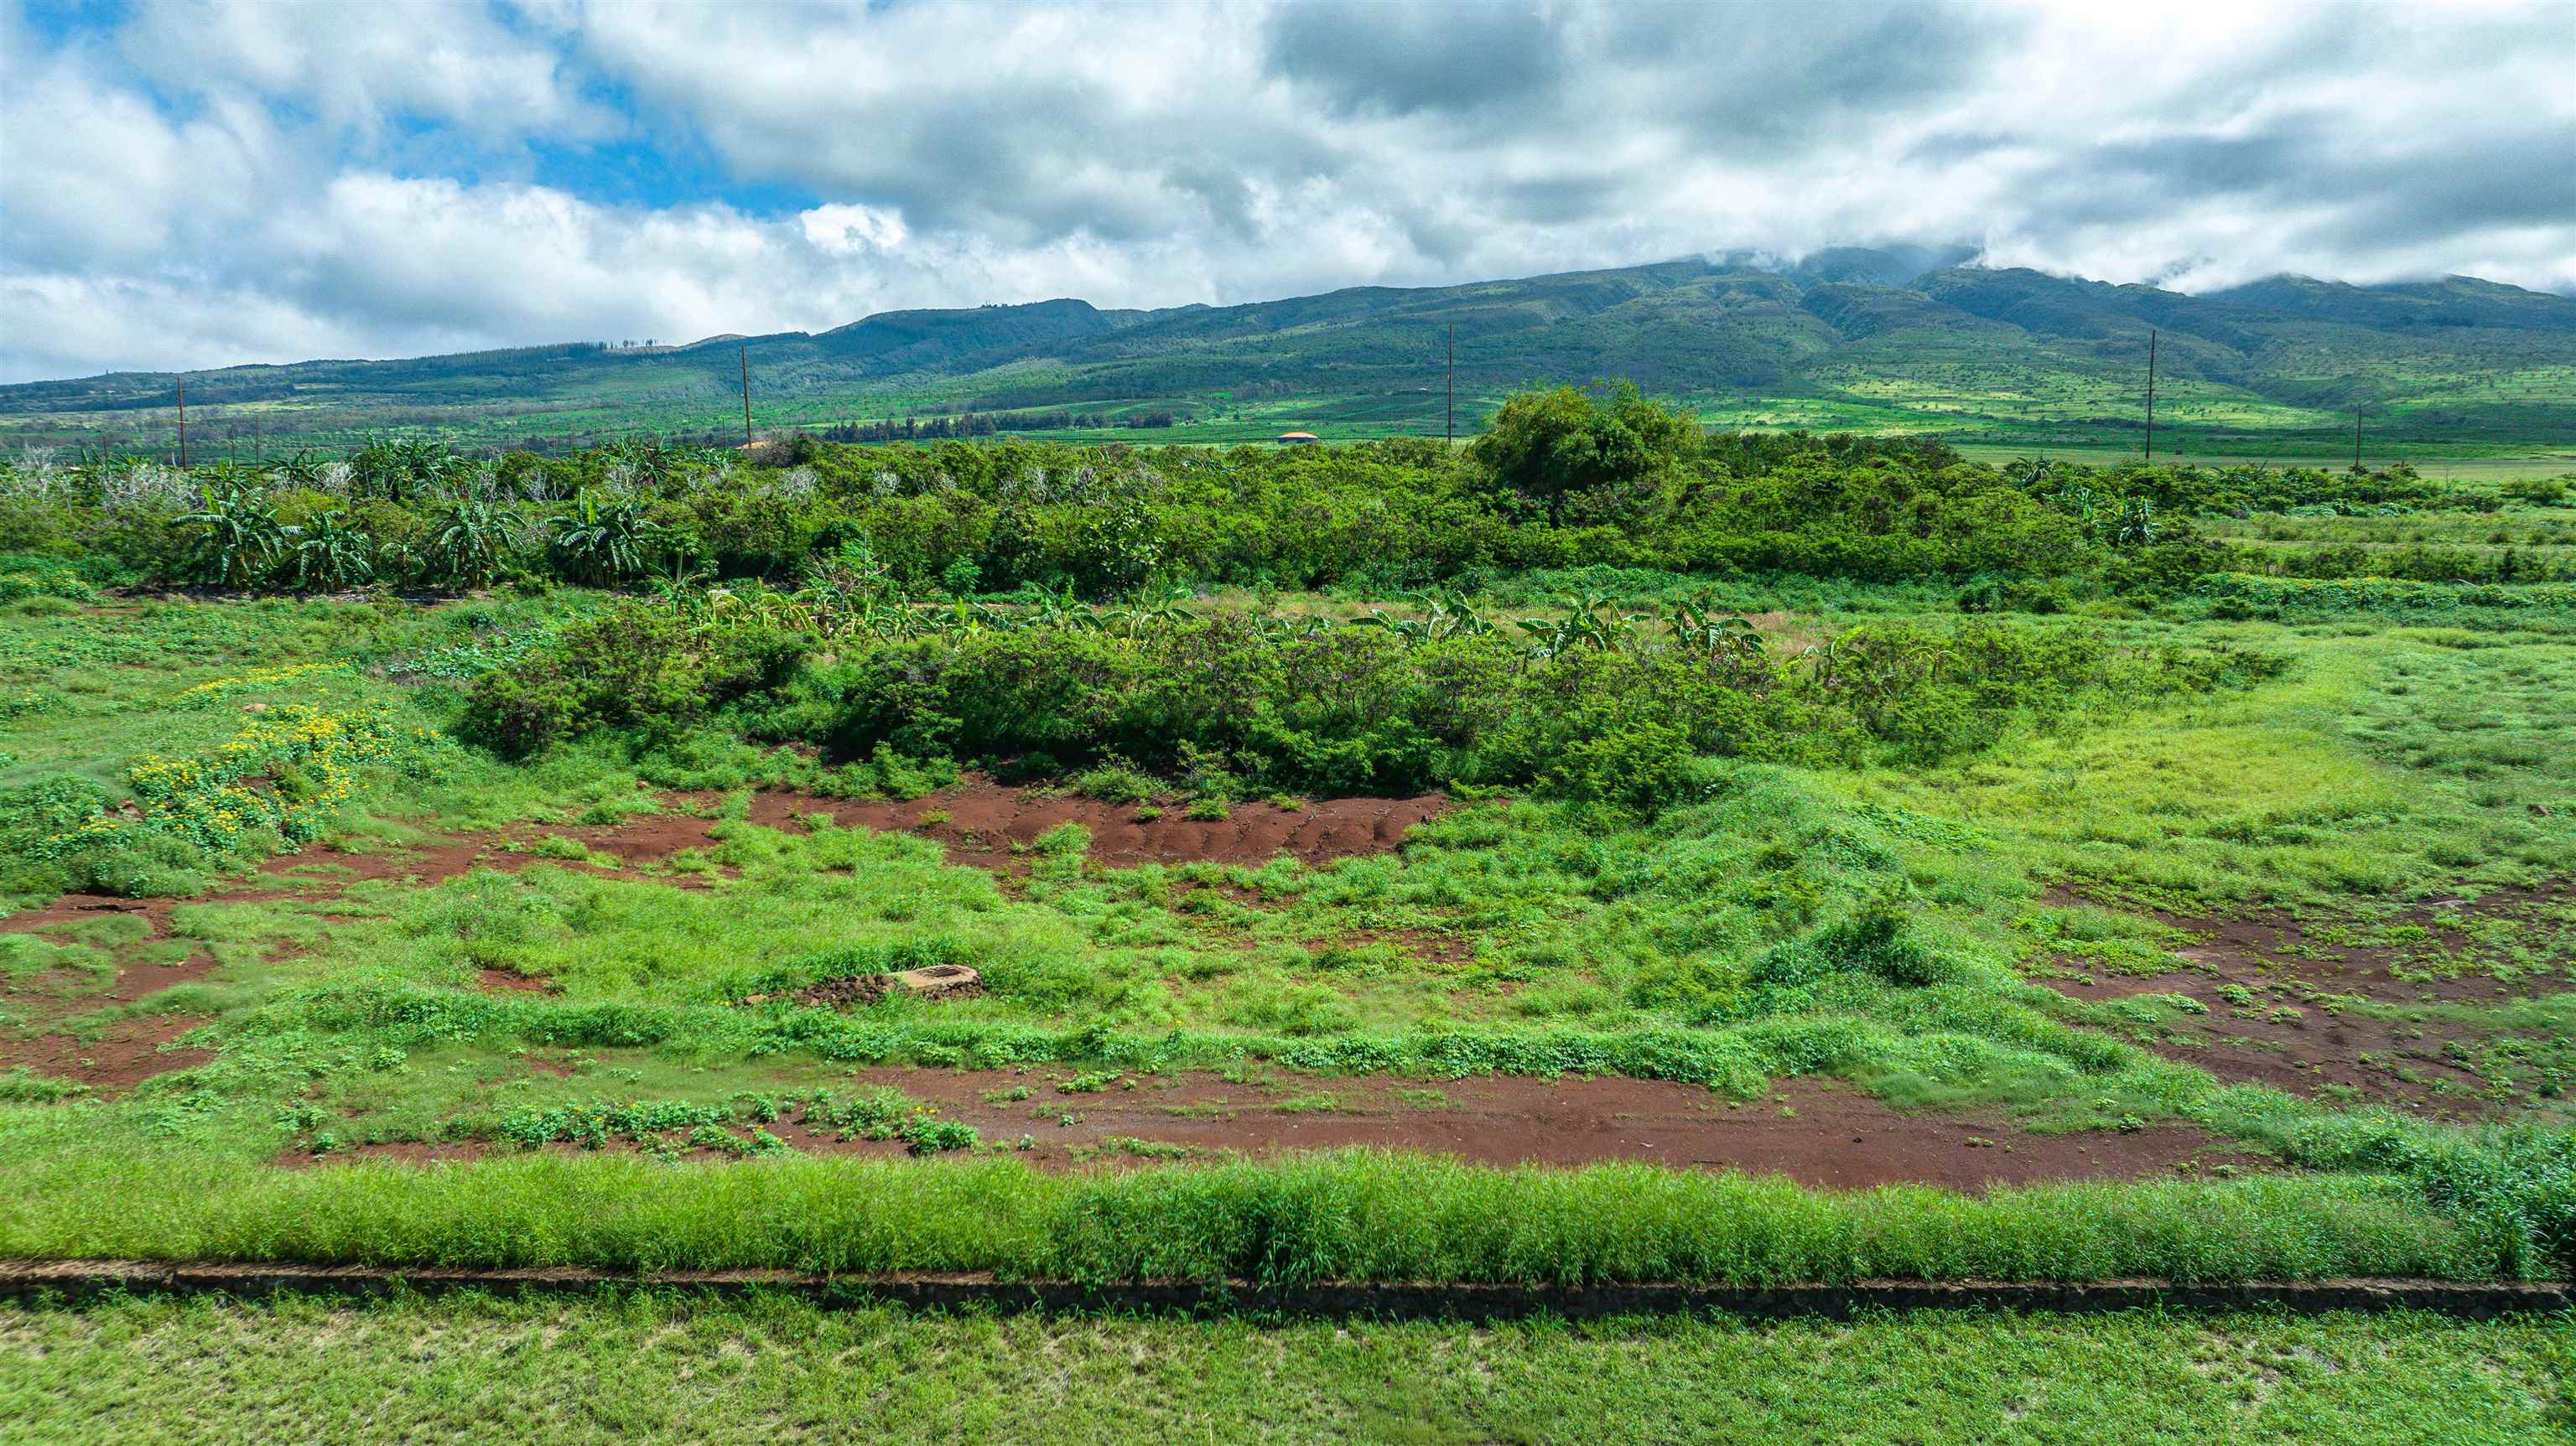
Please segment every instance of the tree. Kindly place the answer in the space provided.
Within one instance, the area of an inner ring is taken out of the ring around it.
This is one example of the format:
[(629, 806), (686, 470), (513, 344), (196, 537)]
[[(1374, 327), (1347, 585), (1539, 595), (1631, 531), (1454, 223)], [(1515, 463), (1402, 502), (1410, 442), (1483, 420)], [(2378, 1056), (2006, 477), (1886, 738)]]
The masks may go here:
[(1501, 489), (1561, 522), (1607, 521), (1632, 516), (1655, 503), (1682, 469), (1702, 453), (1702, 432), (1695, 419), (1674, 408), (1643, 396), (1633, 384), (1622, 382), (1604, 400), (1571, 386), (1513, 396), (1490, 418), (1486, 430), (1470, 448), (1470, 457)]

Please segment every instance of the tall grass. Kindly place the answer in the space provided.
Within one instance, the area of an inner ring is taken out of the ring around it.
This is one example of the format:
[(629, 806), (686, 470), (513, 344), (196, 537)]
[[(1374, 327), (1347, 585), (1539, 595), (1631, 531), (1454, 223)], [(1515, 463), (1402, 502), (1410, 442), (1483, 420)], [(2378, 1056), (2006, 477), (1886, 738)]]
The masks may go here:
[(1776, 1180), (1620, 1165), (1571, 1171), (1482, 1168), (1436, 1159), (1357, 1151), (1268, 1163), (1053, 1175), (994, 1158), (935, 1165), (802, 1157), (728, 1166), (660, 1165), (636, 1157), (528, 1155), (426, 1169), (369, 1162), (294, 1172), (173, 1153), (48, 1158), (0, 1178), (0, 1256), (170, 1258), (424, 1266), (594, 1266), (637, 1270), (779, 1268), (840, 1272), (963, 1271), (1102, 1282), (1145, 1279), (1403, 1280), (1574, 1284), (1649, 1281), (1749, 1284), (1877, 1278), (2079, 1281), (2144, 1275), (2192, 1282), (2394, 1275), (2476, 1280), (2513, 1274), (2494, 1233), (2431, 1212), (2405, 1183), (2377, 1176), (2048, 1186), (1969, 1197), (1920, 1186), (1825, 1194)]

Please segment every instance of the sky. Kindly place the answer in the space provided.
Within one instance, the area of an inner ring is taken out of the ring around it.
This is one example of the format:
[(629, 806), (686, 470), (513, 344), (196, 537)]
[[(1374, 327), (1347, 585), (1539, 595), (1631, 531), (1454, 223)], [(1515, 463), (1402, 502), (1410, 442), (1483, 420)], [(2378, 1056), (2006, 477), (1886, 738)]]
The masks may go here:
[(1105, 307), (1232, 303), (1364, 285), (1434, 285), (1751, 250), (1783, 259), (1838, 244), (1970, 244), (1998, 264), (2203, 292), (2284, 271), (2364, 283), (2456, 273), (2576, 294), (2576, 4), (1654, 4), (1561, 0), (1370, 4), (1341, 0), (1217, 0), (1188, 4), (882, 0), (877, 5), (629, 0), (0, 0), (0, 381), (334, 357), (406, 356), (529, 344), (825, 329), (883, 310), (1079, 297)]

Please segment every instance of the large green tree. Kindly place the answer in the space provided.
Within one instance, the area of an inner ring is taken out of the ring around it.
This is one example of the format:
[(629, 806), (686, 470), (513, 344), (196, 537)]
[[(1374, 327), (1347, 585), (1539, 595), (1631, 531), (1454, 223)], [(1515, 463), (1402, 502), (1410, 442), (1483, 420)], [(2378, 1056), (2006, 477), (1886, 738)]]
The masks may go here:
[(1620, 383), (1602, 397), (1572, 386), (1514, 396), (1495, 413), (1469, 453), (1498, 487), (1560, 522), (1600, 522), (1632, 517), (1661, 501), (1702, 450), (1702, 429), (1691, 415), (1643, 395), (1633, 384)]

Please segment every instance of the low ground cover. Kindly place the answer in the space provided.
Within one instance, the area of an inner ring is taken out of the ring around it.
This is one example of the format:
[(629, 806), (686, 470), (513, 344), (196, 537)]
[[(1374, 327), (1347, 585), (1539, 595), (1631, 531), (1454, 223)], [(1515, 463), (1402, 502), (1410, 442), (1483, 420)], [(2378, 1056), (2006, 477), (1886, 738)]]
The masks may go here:
[(315, 1434), (350, 1443), (522, 1435), (563, 1442), (883, 1439), (1015, 1442), (1222, 1440), (1480, 1442), (1627, 1439), (1914, 1441), (1973, 1437), (2040, 1421), (2067, 1438), (2118, 1444), (2235, 1441), (2492, 1442), (2549, 1440), (2570, 1428), (2576, 1360), (2563, 1322), (2472, 1323), (2410, 1316), (2129, 1315), (2039, 1318), (1948, 1313), (1842, 1322), (1639, 1321), (1473, 1327), (1434, 1323), (941, 1316), (878, 1308), (827, 1311), (782, 1300), (731, 1306), (652, 1294), (583, 1304), (452, 1298), (350, 1307), (146, 1301), (0, 1312), (0, 1411), (35, 1438), (132, 1443)]
[[(0, 1237), (9, 1253), (818, 1265), (1091, 1274), (1429, 1273), (1495, 1278), (2424, 1274), (2457, 1279), (2565, 1274), (2576, 1245), (2575, 938), (2575, 614), (2553, 581), (2235, 571), (2164, 519), (2333, 494), (2326, 479), (2136, 473), (2098, 500), (2047, 477), (1874, 447), (1683, 441), (1640, 473), (1558, 475), (1498, 448), (1476, 505), (1511, 529), (1599, 526), (1631, 553), (1689, 519), (1635, 489), (1737, 488), (1724, 508), (1807, 508), (1806, 573), (1609, 566), (1309, 592), (1165, 579), (1110, 599), (907, 585), (887, 530), (810, 551), (798, 586), (676, 579), (650, 595), (536, 587), (453, 597), (164, 598), (48, 572), (0, 610), (0, 1090)], [(1810, 552), (1907, 488), (1943, 549), (2064, 533), (2067, 566), (1868, 583)], [(2347, 501), (2455, 515), (2419, 478), (2350, 478)], [(855, 982), (928, 966), (973, 969), (979, 989), (935, 998)], [(1325, 457), (1340, 486), (1361, 497), (1382, 457)], [(1884, 1195), (1813, 1195), (1725, 1170), (1833, 1187), (1919, 1185)], [(1107, 495), (1064, 503), (1067, 526), (1121, 514)], [(1656, 435), (1613, 407), (1573, 422)], [(1558, 1191), (1546, 1226), (1504, 1203)], [(880, 529), (902, 487), (850, 510)]]

